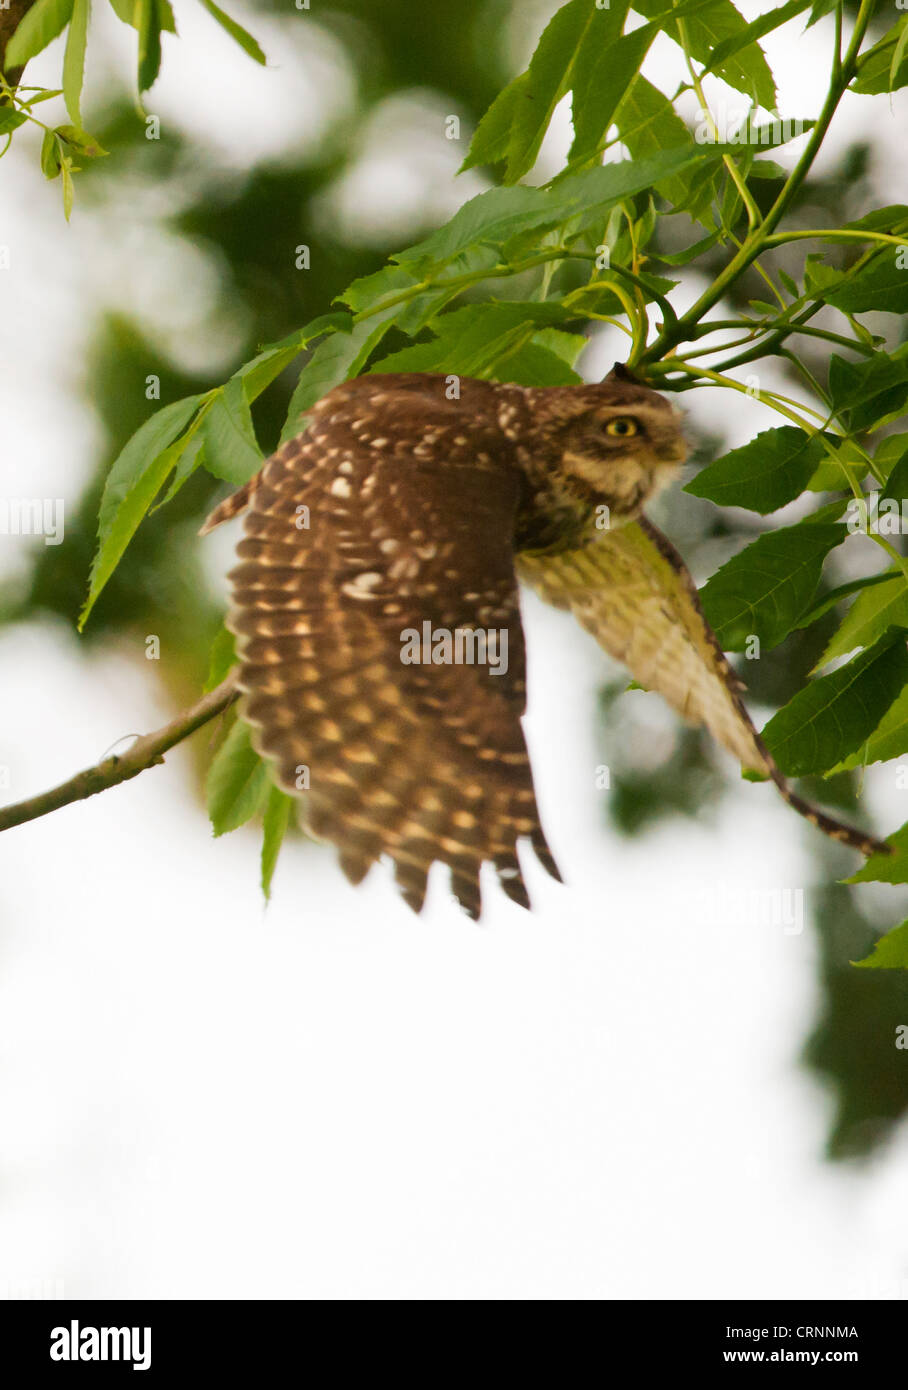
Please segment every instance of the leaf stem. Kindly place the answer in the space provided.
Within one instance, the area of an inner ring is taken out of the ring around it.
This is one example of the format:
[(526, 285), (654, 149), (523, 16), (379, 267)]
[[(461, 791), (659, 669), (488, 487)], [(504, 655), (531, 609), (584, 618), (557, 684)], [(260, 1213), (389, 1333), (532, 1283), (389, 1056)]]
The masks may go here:
[(908, 244), (908, 232), (902, 236), (857, 229), (830, 229), (799, 230), (775, 234), (766, 238), (763, 243), (764, 248), (778, 246), (805, 239), (848, 240), (870, 240), (905, 248)]
[(707, 312), (763, 251), (768, 239), (788, 209), (808, 174), (825, 138), (843, 95), (856, 70), (858, 53), (875, 6), (875, 0), (862, 0), (845, 57), (840, 59), (840, 5), (837, 14), (837, 40), (830, 85), (819, 116), (800, 158), (761, 224), (753, 228), (739, 250), (685, 315), (674, 325), (665, 328), (642, 357), (641, 364), (656, 362), (687, 337)]

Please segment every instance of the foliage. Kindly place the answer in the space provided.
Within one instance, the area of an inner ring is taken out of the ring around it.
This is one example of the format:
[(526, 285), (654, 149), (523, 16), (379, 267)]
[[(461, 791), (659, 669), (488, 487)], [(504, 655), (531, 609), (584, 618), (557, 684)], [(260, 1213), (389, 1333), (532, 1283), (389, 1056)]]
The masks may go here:
[[(29, 121), (45, 131), (41, 157), (42, 172), (50, 179), (62, 174), (64, 212), (68, 221), (73, 207), (73, 174), (81, 167), (73, 162), (73, 154), (89, 159), (105, 154), (99, 143), (82, 129), (81, 103), (91, 0), (36, 0), (28, 6), (0, 57), (6, 74), (23, 67), (66, 30), (61, 89), (26, 88), (0, 77), (0, 135), (8, 136), (0, 155), (8, 150), (14, 130)], [(137, 31), (137, 89), (139, 97), (153, 86), (159, 74), (162, 57), (161, 34), (177, 32), (170, 0), (109, 0), (116, 17)], [(212, 0), (200, 0), (211, 16), (256, 62), (264, 65), (268, 60), (255, 39)], [(71, 123), (49, 127), (34, 114), (35, 105), (62, 94)]]
[[(100, 505), (97, 548), (82, 622), (116, 580), (120, 558), (141, 541), (148, 510), (185, 506), (183, 483), (242, 482), (260, 466), (276, 384), (296, 375), (280, 437), (292, 437), (313, 401), (343, 378), (372, 369), (445, 370), (539, 384), (568, 383), (591, 324), (610, 323), (627, 334), (627, 363), (657, 388), (674, 393), (705, 385), (762, 401), (778, 414), (778, 426), (705, 466), (687, 487), (688, 495), (753, 514), (750, 520), (715, 512), (715, 528), (748, 536), (701, 592), (705, 608), (727, 649), (740, 652), (754, 636), (774, 658), (760, 663), (761, 695), (782, 707), (767, 724), (767, 738), (792, 774), (826, 778), (831, 801), (841, 794), (842, 772), (908, 752), (908, 679), (903, 632), (908, 569), (897, 532), (853, 528), (854, 504), (878, 491), (901, 502), (908, 438), (890, 432), (908, 404), (908, 345), (899, 344), (899, 320), (879, 321), (908, 309), (908, 206), (879, 207), (841, 225), (805, 224), (803, 194), (842, 96), (849, 89), (881, 104), (908, 81), (905, 16), (876, 32), (873, 0), (855, 6), (794, 0), (747, 24), (729, 0), (647, 0), (600, 9), (588, 0), (568, 0), (546, 26), (527, 69), (496, 95), (477, 125), (463, 168), (484, 171), (493, 185), (414, 245), (358, 271), (299, 326), (240, 365), (223, 385), (189, 383), (135, 433), (111, 468)], [(785, 23), (792, 37), (830, 11), (835, 21), (828, 90), (819, 111), (802, 113), (800, 152), (790, 174), (766, 155), (792, 136), (775, 112), (775, 84), (759, 40)], [(217, 834), (264, 811), (263, 884), (267, 891), (290, 810), (268, 792), (247, 746), (225, 763), (226, 743), (215, 759), (210, 790)], [(56, 128), (46, 161), (61, 174), (78, 148), (84, 37), (81, 5), (38, 0), (27, 33), (6, 55), (20, 60), (70, 24), (61, 85), (71, 125)], [(138, 30), (140, 92), (158, 72), (161, 32), (174, 32), (167, 0), (116, 1), (117, 15)], [(543, 186), (528, 184), (554, 111), (569, 94), (574, 137), (563, 169)], [(689, 77), (676, 92), (662, 93), (639, 70), (658, 33), (665, 33), (685, 56)], [(869, 540), (879, 554), (879, 572), (836, 584), (836, 557)], [(707, 103), (702, 77), (717, 73), (742, 98), (738, 124), (730, 126)], [(0, 113), (0, 134), (11, 135), (50, 94), (19, 88)], [(704, 272), (708, 285), (683, 314), (672, 303), (678, 278), (692, 269)], [(761, 365), (773, 362), (799, 386), (798, 399), (760, 383)], [(874, 966), (904, 966), (904, 953), (887, 947), (872, 957)], [(899, 852), (885, 863), (890, 882), (906, 882)], [(693, 130), (682, 113), (692, 92), (703, 117)], [(856, 880), (880, 868), (871, 860)]]
[[(826, 489), (861, 496), (864, 477), (884, 484), (886, 476), (869, 439), (908, 404), (908, 346), (886, 353), (857, 317), (908, 285), (908, 209), (888, 207), (842, 229), (788, 229), (784, 217), (819, 148), (843, 93), (867, 68), (861, 51), (872, 6), (862, 5), (846, 49), (839, 12), (828, 98), (812, 127), (803, 153), (764, 213), (756, 201), (753, 145), (690, 136), (646, 156), (638, 145), (636, 105), (623, 103), (643, 81), (637, 69), (655, 32), (664, 31), (683, 49), (701, 110), (708, 111), (699, 68), (715, 70), (751, 100), (743, 129), (754, 132), (758, 108), (772, 108), (776, 89), (758, 37), (807, 11), (807, 4), (788, 5), (748, 27), (727, 0), (637, 5), (650, 23), (621, 38), (629, 4), (599, 9), (584, 0), (570, 0), (551, 20), (526, 71), (501, 93), (478, 126), (465, 165), (502, 164), (506, 183), (472, 198), (441, 228), (341, 294), (342, 308), (265, 349), (217, 389), (164, 407), (131, 439), (110, 471), (100, 510), (98, 544), (83, 624), (138, 524), (198, 435), (190, 465), (239, 485), (262, 463), (249, 408), (274, 377), (314, 341), (289, 407), (285, 436), (297, 432), (306, 409), (334, 383), (365, 370), (433, 370), (552, 384), (570, 381), (579, 330), (590, 317), (621, 323), (630, 338), (628, 364), (668, 390), (706, 380), (728, 389), (741, 389), (730, 368), (775, 352), (799, 366), (787, 343), (826, 305), (840, 311), (846, 332), (810, 330), (857, 353), (857, 362), (833, 354), (825, 386), (803, 369), (817, 406), (807, 407), (768, 389), (748, 388), (789, 422), (714, 462), (688, 486), (691, 492), (766, 515), (805, 492), (823, 460), (834, 469)], [(811, 682), (771, 719), (765, 735), (785, 771), (793, 775), (829, 773), (873, 735), (908, 682), (908, 658), (899, 628), (888, 631), (908, 570), (889, 538), (871, 531), (894, 582), (856, 597), (857, 612), (887, 603), (878, 622), (843, 619), (851, 662)], [(768, 648), (783, 642), (812, 603), (829, 550), (848, 541), (848, 527), (818, 517), (815, 507), (796, 524), (765, 533), (723, 567), (704, 589), (704, 606), (726, 648), (738, 649), (755, 636)], [(663, 216), (686, 213), (731, 250), (724, 268), (692, 308), (679, 318), (658, 283), (659, 249), (652, 246), (656, 199), (666, 202)], [(542, 188), (515, 182), (532, 168), (556, 105), (571, 90), (575, 138), (564, 171)], [(710, 312), (724, 293), (755, 265), (778, 304), (751, 303), (749, 313), (720, 323), (741, 336), (719, 350), (710, 340), (717, 330)], [(805, 258), (801, 279), (772, 271), (772, 250), (795, 241), (854, 244), (857, 255), (847, 270), (831, 273), (814, 251)], [(59, 30), (63, 10), (40, 0), (14, 53), (21, 60)], [(261, 798), (245, 794), (213, 816), (218, 834), (259, 810)], [(503, 302), (494, 296), (498, 283), (531, 271), (532, 299)], [(629, 43), (633, 57), (605, 70), (604, 55), (614, 43)], [(382, 354), (382, 344), (392, 327), (406, 334), (413, 346)], [(639, 157), (599, 162), (620, 141)], [(707, 369), (699, 360), (722, 349), (727, 360)], [(451, 305), (469, 289), (485, 296), (461, 307)], [(662, 321), (655, 335), (650, 322), (654, 306)]]

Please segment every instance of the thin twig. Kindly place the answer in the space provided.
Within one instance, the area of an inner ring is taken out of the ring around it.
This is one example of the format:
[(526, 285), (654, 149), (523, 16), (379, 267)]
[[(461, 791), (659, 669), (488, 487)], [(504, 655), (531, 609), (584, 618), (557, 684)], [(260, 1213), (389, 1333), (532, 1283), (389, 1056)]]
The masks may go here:
[(228, 707), (238, 695), (232, 674), (189, 709), (183, 711), (161, 728), (138, 738), (124, 754), (106, 757), (94, 766), (79, 773), (58, 787), (23, 801), (0, 809), (0, 832), (38, 818), (69, 804), (84, 799), (134, 777), (151, 766), (163, 763), (165, 753)]

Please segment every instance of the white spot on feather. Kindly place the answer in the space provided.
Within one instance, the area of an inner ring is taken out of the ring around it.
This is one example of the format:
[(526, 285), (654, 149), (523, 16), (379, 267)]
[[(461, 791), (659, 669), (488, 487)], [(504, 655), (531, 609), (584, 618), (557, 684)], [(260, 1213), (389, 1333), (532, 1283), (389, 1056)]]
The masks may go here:
[(375, 597), (370, 591), (382, 582), (382, 575), (376, 572), (367, 572), (359, 575), (354, 579), (342, 585), (342, 591), (350, 597), (358, 599), (367, 599)]

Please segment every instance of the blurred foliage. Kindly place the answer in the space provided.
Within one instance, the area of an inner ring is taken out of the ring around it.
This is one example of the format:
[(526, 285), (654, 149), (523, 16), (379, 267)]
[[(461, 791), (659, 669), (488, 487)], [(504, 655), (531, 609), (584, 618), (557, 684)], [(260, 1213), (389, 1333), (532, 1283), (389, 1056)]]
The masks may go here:
[(815, 922), (820, 944), (819, 976), (822, 993), (820, 1016), (803, 1054), (809, 1065), (827, 1078), (836, 1103), (827, 1147), (831, 1158), (867, 1157), (890, 1134), (906, 1109), (904, 1053), (896, 1050), (896, 1031), (908, 1017), (908, 979), (903, 971), (856, 970), (851, 963), (866, 956), (880, 936), (879, 926), (867, 909), (866, 898), (857, 899), (853, 888), (828, 881), (815, 894)]
[[(67, 522), (67, 546), (36, 549), (30, 583), (6, 605), (6, 617), (22, 620), (50, 612), (75, 625), (95, 544), (98, 497), (111, 462), (150, 409), (144, 390), (149, 373), (160, 376), (162, 403), (209, 388), (270, 342), (331, 308), (332, 300), (351, 280), (379, 269), (402, 240), (362, 247), (317, 215), (317, 201), (352, 166), (365, 123), (387, 97), (420, 89), (438, 95), (461, 115), (467, 134), (513, 72), (503, 40), (513, 8), (503, 0), (463, 0), (455, 6), (427, 6), (420, 0), (319, 0), (318, 8), (285, 27), (286, 42), (306, 47), (308, 23), (324, 26), (345, 49), (359, 84), (354, 116), (312, 155), (282, 154), (239, 173), (202, 166), (190, 139), (168, 122), (152, 143), (126, 92), (91, 117), (91, 129), (111, 157), (83, 173), (80, 197), (101, 208), (116, 206), (125, 174), (180, 191), (164, 227), (202, 252), (220, 273), (220, 294), (242, 327), (231, 362), (190, 377), (138, 321), (112, 315), (93, 326), (84, 366), (85, 387), (107, 436), (93, 479)], [(828, 1079), (837, 1100), (829, 1152), (837, 1157), (869, 1152), (908, 1107), (908, 1069), (893, 1044), (894, 1025), (908, 1020), (908, 978), (895, 972), (854, 971), (847, 963), (863, 955), (889, 922), (858, 911), (852, 889), (837, 885), (823, 891), (817, 916), (823, 1001), (806, 1053), (809, 1065)], [(157, 632), (172, 660), (147, 665), (174, 690), (198, 689), (207, 671), (209, 642), (220, 625), (221, 603), (206, 585), (197, 527), (214, 499), (228, 491), (199, 471), (168, 508), (145, 521), (103, 594), (82, 639), (88, 645), (114, 638), (141, 653), (145, 633)], [(626, 753), (637, 718), (623, 681), (603, 694), (603, 744), (612, 779), (607, 813), (620, 832), (638, 835), (671, 814), (722, 814), (719, 796), (724, 776), (713, 746), (701, 734), (680, 730), (661, 765), (641, 770)], [(741, 663), (753, 703), (777, 706), (798, 690), (836, 625), (829, 620), (792, 633), (769, 661)], [(839, 223), (864, 211), (874, 151), (856, 145), (825, 178), (811, 177), (799, 200), (807, 226)], [(727, 523), (714, 505), (683, 499), (684, 537), (675, 536), (692, 568), (730, 534)], [(268, 449), (277, 442), (299, 365), (269, 387), (254, 411), (259, 440)], [(691, 240), (686, 217), (659, 220), (656, 244), (670, 251)], [(838, 852), (805, 826), (819, 881), (826, 881)], [(288, 249), (311, 240), (318, 222), (318, 273), (297, 271)], [(753, 269), (731, 292), (738, 308), (766, 294), (763, 282)], [(824, 800), (848, 802), (854, 781), (847, 776), (821, 785)], [(800, 339), (803, 360), (818, 373), (827, 359), (826, 345)], [(855, 257), (848, 245), (826, 248), (827, 264), (844, 269)], [(698, 274), (718, 271), (726, 255), (718, 247), (697, 263)], [(767, 208), (780, 187), (770, 178), (758, 185), (758, 201)], [(775, 251), (776, 264), (785, 269), (797, 248)], [(736, 536), (760, 531), (751, 518), (737, 527)], [(257, 7), (275, 15), (287, 13), (275, 0)], [(703, 440), (704, 453), (719, 454), (722, 441)], [(199, 176), (191, 194), (185, 184), (195, 170)], [(411, 241), (431, 228), (414, 224)]]
[[(299, 163), (286, 155), (219, 181), (181, 130), (164, 121), (158, 140), (150, 141), (126, 90), (91, 124), (111, 158), (84, 174), (82, 199), (100, 208), (117, 206), (125, 176), (183, 188), (188, 171), (199, 173), (200, 194), (163, 221), (164, 227), (197, 247), (221, 273), (221, 290), (247, 329), (222, 377), (237, 368), (260, 347), (331, 308), (331, 300), (355, 278), (377, 269), (398, 244), (351, 247), (340, 228), (319, 231), (317, 274), (297, 271), (291, 249), (310, 238), (315, 200), (350, 166), (360, 131), (381, 101), (400, 92), (437, 85), (470, 120), (477, 120), (508, 74), (496, 36), (508, 7), (472, 0), (437, 15), (405, 0), (375, 8), (365, 3), (319, 4), (318, 20), (347, 48), (360, 80), (359, 105), (344, 142), (327, 159), (321, 149)], [(118, 634), (134, 638), (154, 630), (175, 659), (153, 668), (172, 686), (197, 688), (207, 671), (207, 643), (221, 622), (218, 604), (203, 582), (197, 527), (221, 489), (198, 471), (166, 510), (148, 517), (113, 576), (80, 640), (92, 644)], [(163, 403), (210, 387), (211, 377), (190, 377), (144, 333), (142, 324), (113, 314), (95, 325), (85, 364), (85, 387), (109, 440), (90, 485), (67, 518), (67, 546), (37, 550), (31, 582), (13, 603), (0, 597), (0, 610), (9, 621), (48, 611), (74, 624), (84, 600), (86, 577), (96, 545), (98, 500), (112, 460), (153, 408), (146, 397), (146, 377), (159, 376)], [(276, 446), (300, 363), (269, 388), (255, 408), (256, 430), (265, 450)], [(311, 16), (300, 13), (297, 33), (302, 48)], [(431, 228), (426, 224), (413, 226), (414, 237)], [(285, 13), (277, 3), (261, 9)]]

